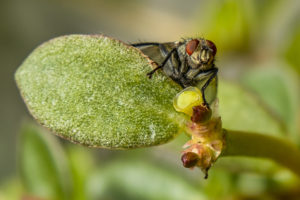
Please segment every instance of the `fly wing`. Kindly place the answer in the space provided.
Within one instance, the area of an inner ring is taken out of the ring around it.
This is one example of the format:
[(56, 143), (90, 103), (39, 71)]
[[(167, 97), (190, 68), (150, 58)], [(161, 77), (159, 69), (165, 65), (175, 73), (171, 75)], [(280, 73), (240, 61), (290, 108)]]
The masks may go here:
[(137, 47), (135, 48), (138, 48), (146, 55), (152, 60), (157, 63), (159, 64), (163, 62), (164, 58), (164, 57), (161, 53), (161, 51), (159, 47), (160, 46), (152, 45), (151, 46), (147, 46)]
[(174, 42), (170, 42), (166, 43), (162, 43), (158, 46), (159, 45), (140, 46), (135, 47), (138, 48), (146, 55), (152, 60), (158, 63), (159, 64), (161, 64), (164, 60), (167, 55), (172, 49), (176, 47), (175, 43)]
[[(168, 60), (166, 64), (164, 65), (163, 70), (166, 75), (174, 80), (176, 80), (176, 77), (173, 75), (178, 75), (179, 68), (179, 64), (180, 62), (178, 56), (173, 53), (169, 59)], [(164, 43), (159, 46), (161, 53), (162, 54), (164, 58), (175, 48), (177, 48), (176, 43), (174, 42), (170, 42), (168, 43)]]
[[(163, 63), (167, 56), (173, 49), (177, 47), (177, 43), (173, 42), (170, 42), (166, 43), (151, 43), (151, 45), (149, 45), (145, 46), (143, 42), (141, 47), (136, 46), (136, 48), (139, 48), (142, 52), (159, 65)], [(164, 65), (162, 69), (165, 75), (175, 80), (174, 74), (178, 74), (179, 65), (178, 56), (174, 56), (174, 52)]]

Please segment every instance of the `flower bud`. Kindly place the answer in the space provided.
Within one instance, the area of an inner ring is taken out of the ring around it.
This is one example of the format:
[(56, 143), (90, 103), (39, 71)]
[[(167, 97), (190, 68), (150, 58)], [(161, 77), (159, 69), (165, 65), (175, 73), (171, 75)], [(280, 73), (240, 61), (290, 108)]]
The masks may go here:
[(211, 117), (212, 113), (211, 109), (206, 106), (202, 104), (203, 105), (195, 106), (191, 109), (193, 109), (193, 115), (191, 117), (191, 121), (195, 122), (196, 123), (202, 123), (208, 121)]
[(181, 158), (181, 160), (183, 164), (183, 166), (187, 168), (191, 168), (196, 166), (199, 160), (199, 158), (197, 154), (192, 152), (187, 152), (183, 154)]
[(189, 87), (179, 92), (174, 99), (173, 105), (176, 110), (177, 111), (182, 112), (190, 116), (194, 115), (193, 114), (193, 108), (194, 106), (201, 105), (203, 102), (202, 95), (199, 89), (195, 87)]

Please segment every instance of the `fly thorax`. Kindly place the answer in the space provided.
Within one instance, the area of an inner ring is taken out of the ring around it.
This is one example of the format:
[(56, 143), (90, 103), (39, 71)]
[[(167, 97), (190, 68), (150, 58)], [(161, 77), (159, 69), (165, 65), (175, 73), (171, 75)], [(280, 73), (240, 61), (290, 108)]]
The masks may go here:
[(198, 68), (194, 69), (192, 68), (188, 70), (186, 74), (187, 79), (192, 79), (198, 75), (201, 70), (201, 68)]
[(205, 71), (210, 69), (213, 68), (213, 64), (214, 63), (210, 62), (207, 64), (202, 64), (200, 67), (201, 70)]

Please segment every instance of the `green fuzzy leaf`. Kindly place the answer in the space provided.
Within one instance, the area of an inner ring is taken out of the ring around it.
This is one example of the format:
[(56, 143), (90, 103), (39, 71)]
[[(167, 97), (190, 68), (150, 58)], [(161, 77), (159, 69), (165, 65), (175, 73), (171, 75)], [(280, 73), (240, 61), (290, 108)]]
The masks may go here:
[(33, 51), (16, 72), (15, 77), (23, 98), (31, 114), (43, 125), (47, 127), (60, 136), (73, 142), (95, 147), (112, 148), (130, 148), (143, 147), (161, 144), (171, 140), (178, 132), (179, 128), (183, 122), (183, 117), (173, 109), (172, 99), (181, 89), (167, 77), (157, 73), (152, 79), (148, 79), (146, 75), (155, 65), (137, 49), (111, 38), (100, 35), (70, 35), (53, 39), (45, 43)]

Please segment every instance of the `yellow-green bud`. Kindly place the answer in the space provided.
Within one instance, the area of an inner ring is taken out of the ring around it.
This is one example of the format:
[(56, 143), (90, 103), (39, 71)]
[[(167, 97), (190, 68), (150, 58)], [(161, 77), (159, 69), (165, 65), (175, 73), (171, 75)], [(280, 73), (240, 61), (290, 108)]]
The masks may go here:
[(194, 87), (188, 87), (177, 94), (175, 98), (174, 97), (173, 105), (176, 111), (182, 112), (190, 116), (194, 115), (193, 114), (193, 107), (196, 106), (201, 105), (203, 102), (203, 100), (201, 92), (198, 88)]

